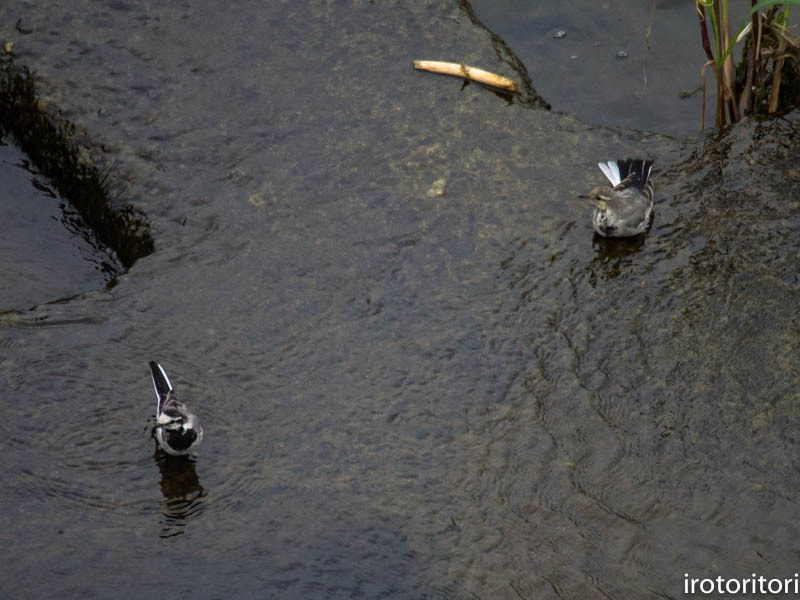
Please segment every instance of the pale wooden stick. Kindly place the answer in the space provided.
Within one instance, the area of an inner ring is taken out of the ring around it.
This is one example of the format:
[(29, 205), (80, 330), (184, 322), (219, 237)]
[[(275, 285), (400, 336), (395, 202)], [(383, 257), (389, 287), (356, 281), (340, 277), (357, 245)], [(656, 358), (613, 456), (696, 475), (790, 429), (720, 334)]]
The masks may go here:
[(515, 92), (515, 84), (511, 79), (480, 69), (468, 66), (462, 63), (452, 63), (435, 61), (413, 60), (415, 69), (425, 70), (442, 74), (457, 76), (472, 80), (491, 86)]

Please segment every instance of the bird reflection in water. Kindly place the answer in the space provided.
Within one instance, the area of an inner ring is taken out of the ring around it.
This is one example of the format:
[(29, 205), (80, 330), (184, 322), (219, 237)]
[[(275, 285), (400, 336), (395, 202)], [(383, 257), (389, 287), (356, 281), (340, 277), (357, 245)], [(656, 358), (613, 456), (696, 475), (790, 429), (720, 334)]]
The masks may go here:
[(643, 247), (647, 236), (642, 235), (629, 238), (605, 238), (595, 233), (592, 239), (592, 244), (595, 251), (595, 255), (591, 262), (590, 268), (591, 272), (590, 282), (593, 286), (598, 278), (604, 281), (609, 281), (622, 274), (629, 272)]
[(162, 528), (159, 537), (166, 538), (181, 535), (192, 520), (201, 516), (204, 511), (204, 498), (206, 494), (200, 482), (196, 472), (194, 459), (187, 456), (172, 456), (157, 447), (154, 454), (154, 459), (161, 474), (160, 486), (164, 499), (161, 515)]

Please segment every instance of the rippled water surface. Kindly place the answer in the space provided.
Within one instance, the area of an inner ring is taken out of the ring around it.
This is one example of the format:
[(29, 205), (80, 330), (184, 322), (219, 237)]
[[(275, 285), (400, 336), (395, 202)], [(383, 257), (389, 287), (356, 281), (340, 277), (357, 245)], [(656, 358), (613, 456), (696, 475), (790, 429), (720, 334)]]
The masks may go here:
[[(371, 2), (108, 4), (65, 2), (45, 10), (25, 0), (9, 0), (0, 9), (0, 40), (13, 39), (16, 60), (36, 70), (40, 93), (85, 131), (114, 166), (111, 191), (148, 214), (157, 250), (139, 261), (109, 289), (91, 285), (69, 301), (28, 306), (7, 295), (0, 306), (3, 477), (0, 489), (0, 590), (3, 597), (397, 598), (682, 598), (685, 572), (697, 577), (792, 577), (797, 565), (798, 379), (798, 122), (794, 114), (680, 142), (661, 134), (628, 133), (502, 98), (476, 85), (412, 70), (414, 57), (464, 61), (525, 81), (511, 54), (455, 2)], [(602, 181), (597, 160), (626, 155), (655, 157), (658, 202), (652, 230), (634, 241), (608, 241), (593, 237), (588, 206), (576, 196)], [(155, 405), (146, 362), (161, 361), (178, 393), (202, 419), (206, 437), (193, 459), (165, 457), (151, 439)]]

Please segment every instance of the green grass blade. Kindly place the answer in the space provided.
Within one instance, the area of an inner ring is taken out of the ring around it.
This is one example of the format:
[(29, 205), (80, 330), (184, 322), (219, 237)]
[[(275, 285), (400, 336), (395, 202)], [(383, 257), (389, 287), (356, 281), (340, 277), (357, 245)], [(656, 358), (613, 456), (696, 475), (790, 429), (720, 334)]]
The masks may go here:
[(753, 6), (743, 21), (736, 35), (732, 37), (732, 40), (722, 57), (717, 60), (717, 64), (721, 66), (733, 49), (739, 36), (747, 25), (752, 15), (764, 8), (779, 4), (790, 5), (796, 5), (800, 6), (800, 0), (763, 0), (754, 6)]

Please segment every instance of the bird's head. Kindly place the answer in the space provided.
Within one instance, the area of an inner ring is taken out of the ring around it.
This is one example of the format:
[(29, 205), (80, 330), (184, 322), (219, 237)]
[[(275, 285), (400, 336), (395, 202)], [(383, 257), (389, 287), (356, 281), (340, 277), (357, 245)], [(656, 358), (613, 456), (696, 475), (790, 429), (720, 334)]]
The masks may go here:
[(596, 187), (591, 190), (588, 195), (582, 197), (586, 198), (601, 211), (604, 212), (608, 209), (608, 204), (614, 192), (611, 188), (604, 186)]

